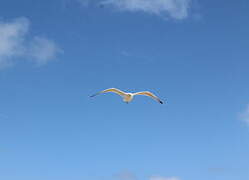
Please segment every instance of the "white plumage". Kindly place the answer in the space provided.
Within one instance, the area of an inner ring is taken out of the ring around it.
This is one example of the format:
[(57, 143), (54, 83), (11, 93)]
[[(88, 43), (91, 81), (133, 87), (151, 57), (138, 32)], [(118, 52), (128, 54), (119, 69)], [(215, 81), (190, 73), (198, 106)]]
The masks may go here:
[(152, 93), (148, 91), (138, 92), (134, 93), (130, 93), (124, 92), (118, 89), (114, 88), (111, 88), (104, 90), (95, 94), (89, 97), (93, 97), (99, 94), (110, 92), (111, 92), (115, 93), (119, 95), (123, 98), (123, 101), (127, 103), (131, 101), (135, 95), (144, 95), (152, 98), (162, 104), (164, 103), (156, 96)]

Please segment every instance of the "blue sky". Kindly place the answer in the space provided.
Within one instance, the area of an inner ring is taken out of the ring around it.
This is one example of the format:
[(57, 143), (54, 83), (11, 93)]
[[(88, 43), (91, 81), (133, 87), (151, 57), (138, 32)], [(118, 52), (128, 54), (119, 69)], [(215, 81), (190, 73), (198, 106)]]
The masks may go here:
[[(249, 180), (249, 69), (248, 39), (249, 25), (249, 9), (247, 0), (222, 0), (218, 1), (198, 0), (157, 0), (153, 1), (143, 0), (55, 0), (51, 1), (15, 0), (1, 0), (0, 5), (0, 150), (0, 179), (9, 180), (69, 180), (196, 180)], [(114, 87), (133, 92), (147, 90), (152, 91), (167, 103), (162, 105), (145, 97), (137, 97), (128, 105), (122, 102), (121, 98), (114, 94), (105, 94), (90, 100), (89, 95), (110, 87)]]

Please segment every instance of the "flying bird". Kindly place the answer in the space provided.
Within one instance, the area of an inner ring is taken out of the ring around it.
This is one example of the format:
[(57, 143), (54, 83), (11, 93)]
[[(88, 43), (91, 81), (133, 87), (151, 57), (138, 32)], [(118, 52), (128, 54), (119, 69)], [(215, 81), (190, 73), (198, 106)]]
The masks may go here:
[(148, 91), (138, 92), (134, 93), (130, 93), (124, 92), (118, 89), (114, 88), (110, 88), (105, 90), (104, 90), (90, 96), (90, 97), (94, 97), (95, 96), (103, 93), (112, 92), (117, 94), (121, 96), (122, 97), (124, 102), (128, 103), (132, 100), (135, 95), (144, 95), (152, 98), (162, 104), (164, 103), (156, 96), (152, 93)]

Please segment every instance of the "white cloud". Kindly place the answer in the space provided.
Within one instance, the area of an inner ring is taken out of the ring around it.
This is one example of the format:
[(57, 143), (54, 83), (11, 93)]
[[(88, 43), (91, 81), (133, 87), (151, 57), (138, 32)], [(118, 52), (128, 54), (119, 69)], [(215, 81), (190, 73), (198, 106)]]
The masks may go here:
[(180, 178), (176, 177), (170, 177), (156, 176), (152, 176), (148, 179), (151, 180), (180, 180)]
[(245, 111), (240, 114), (240, 118), (246, 123), (249, 125), (249, 105), (248, 104), (245, 110), (243, 110)]
[(30, 21), (26, 18), (18, 18), (14, 20), (6, 22), (0, 22), (0, 68), (12, 65), (19, 59), (26, 59), (31, 60), (40, 65), (45, 64), (51, 60), (55, 59), (57, 55), (60, 51), (56, 44), (52, 41), (46, 38), (37, 36), (33, 37), (29, 37)]
[(23, 43), (25, 35), (27, 32), (29, 27), (29, 23), (27, 19), (23, 18), (21, 18), (9, 23), (0, 22), (0, 35), (1, 33), (0, 40), (0, 67), (6, 66), (11, 64), (12, 62), (12, 57), (19, 56), (23, 55), (24, 51)]
[(183, 19), (187, 17), (190, 6), (191, 0), (102, 0), (101, 3), (105, 5), (110, 5), (122, 11), (128, 11), (133, 12), (140, 11), (151, 14), (163, 16), (166, 15), (172, 18), (177, 19)]

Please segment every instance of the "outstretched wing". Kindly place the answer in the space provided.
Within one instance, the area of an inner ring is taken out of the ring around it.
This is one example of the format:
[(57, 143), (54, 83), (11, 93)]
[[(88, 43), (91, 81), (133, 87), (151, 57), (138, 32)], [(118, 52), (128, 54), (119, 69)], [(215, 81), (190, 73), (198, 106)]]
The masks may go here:
[(103, 93), (112, 92), (117, 94), (123, 97), (125, 94), (126, 93), (118, 89), (114, 88), (110, 88), (105, 90), (104, 90), (90, 96), (90, 97), (94, 97), (95, 96)]
[(162, 104), (164, 103), (156, 96), (152, 93), (148, 91), (143, 91), (145, 92), (138, 92), (133, 94), (136, 95), (143, 95), (148, 96), (152, 98)]

